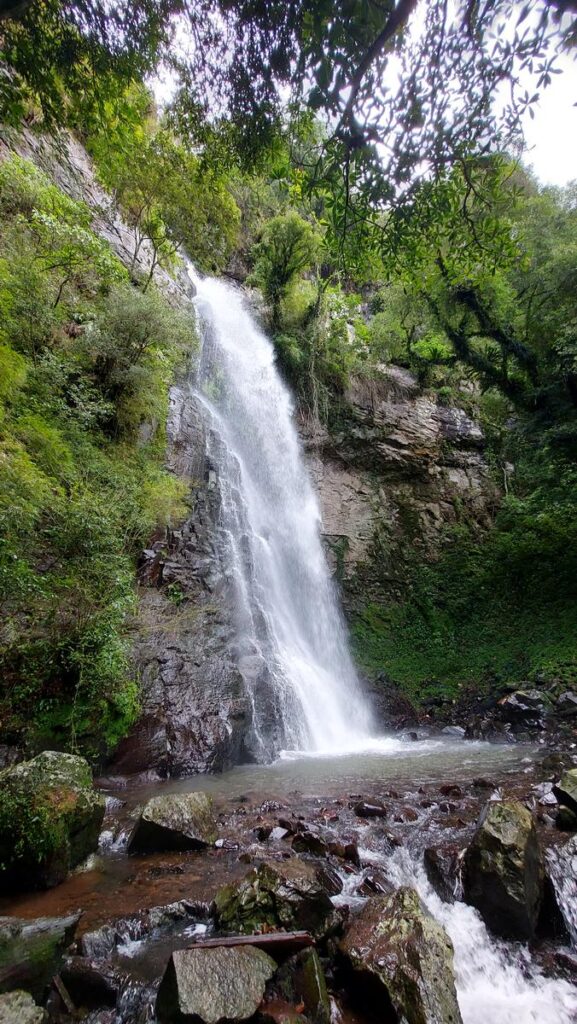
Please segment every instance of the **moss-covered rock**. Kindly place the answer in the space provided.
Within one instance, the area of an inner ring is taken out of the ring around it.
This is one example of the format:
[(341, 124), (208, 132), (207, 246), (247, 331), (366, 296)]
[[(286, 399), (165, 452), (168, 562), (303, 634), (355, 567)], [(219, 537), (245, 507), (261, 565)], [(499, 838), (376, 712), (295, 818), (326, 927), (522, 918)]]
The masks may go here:
[(465, 854), (463, 866), (463, 884), (465, 899), (478, 909), (489, 928), (497, 934), (507, 938), (528, 939), (534, 935), (542, 902), (545, 872), (544, 859), (532, 813), (518, 801), (503, 802), (493, 801), (486, 805), (477, 830)]
[(277, 991), (281, 998), (293, 1006), (303, 1004), (306, 1018), (312, 1024), (330, 1024), (331, 1008), (324, 971), (317, 952), (315, 948), (308, 948), (300, 951), (288, 959), (277, 972), (274, 981), (275, 995)]
[(215, 907), (219, 927), (225, 930), (253, 934), (265, 926), (290, 930), (306, 929), (318, 937), (328, 934), (340, 921), (338, 913), (333, 906), (320, 873), (310, 864), (295, 858), (280, 862), (266, 862), (251, 870), (241, 881), (225, 886), (215, 896)]
[(0, 1024), (42, 1024), (46, 1017), (45, 1011), (35, 1003), (31, 995), (25, 991), (17, 990), (0, 996)]
[(10, 917), (0, 917), (0, 993), (23, 988), (29, 990), (36, 998), (41, 999), (48, 984), (57, 967), (63, 952), (72, 940), (80, 917), (80, 912), (70, 916), (51, 918), (41, 918), (29, 920)]
[(81, 862), (97, 847), (105, 806), (104, 798), (93, 789), (91, 769), (86, 760), (75, 755), (46, 750), (33, 759), (11, 767), (0, 773), (0, 888), (48, 888), (61, 882), (72, 868)]
[(128, 849), (129, 853), (175, 850), (198, 849), (214, 844), (217, 837), (217, 827), (213, 812), (211, 798), (203, 792), (193, 792), (185, 794), (160, 795), (149, 800), (143, 809), (128, 840)]
[(339, 947), (356, 973), (373, 976), (379, 984), (375, 990), (372, 985), (366, 989), (377, 994), (373, 997), (380, 1004), (374, 1006), (375, 1013), (387, 1021), (391, 1016), (391, 1005), (399, 1020), (410, 1024), (462, 1024), (456, 995), (453, 968), (453, 947), (446, 933), (425, 908), (415, 890), (403, 887), (391, 894), (370, 899), (348, 929)]
[(560, 804), (576, 814), (577, 812), (577, 769), (574, 768), (565, 772), (559, 782), (553, 787), (553, 791)]

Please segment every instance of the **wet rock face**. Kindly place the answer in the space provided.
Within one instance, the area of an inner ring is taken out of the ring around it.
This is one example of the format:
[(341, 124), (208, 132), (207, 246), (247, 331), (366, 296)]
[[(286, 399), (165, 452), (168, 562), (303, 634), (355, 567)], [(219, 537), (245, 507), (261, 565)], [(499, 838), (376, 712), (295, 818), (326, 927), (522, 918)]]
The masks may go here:
[(400, 1020), (409, 1024), (462, 1024), (454, 984), (452, 943), (444, 930), (427, 911), (414, 890), (404, 887), (389, 895), (371, 899), (349, 927), (340, 945), (341, 950), (355, 971), (362, 975), (369, 975), (378, 981), (383, 1003), (373, 1009), (389, 1020), (391, 1005)]
[(553, 787), (553, 791), (560, 804), (575, 814), (577, 814), (577, 769), (573, 769), (564, 773), (559, 783)]
[(45, 751), (33, 759), (10, 767), (0, 773), (0, 863), (5, 867), (0, 873), (0, 890), (15, 887), (48, 888), (64, 880), (69, 871), (96, 849), (105, 809), (104, 797), (93, 789), (90, 766), (83, 758), (62, 752)]
[[(465, 505), (475, 521), (487, 526), (496, 495), (482, 452), (484, 441), (481, 429), (463, 410), (441, 406), (421, 390), (410, 371), (387, 365), (373, 381), (353, 380), (346, 394), (340, 430), (330, 433), (303, 419), (301, 431), (309, 457), (309, 465), (320, 499), (327, 549), (345, 582), (362, 566), (364, 579), (370, 582), (373, 538), (386, 535), (391, 549), (386, 568), (395, 582), (400, 548), (408, 539), (427, 554), (438, 550), (444, 527), (455, 521), (455, 500)], [(379, 547), (379, 560), (383, 558), (382, 543)]]
[(294, 858), (281, 862), (266, 862), (249, 872), (243, 880), (223, 888), (217, 893), (215, 900), (217, 922), (221, 929), (248, 934), (261, 930), (263, 926), (293, 930), (305, 929), (318, 937), (324, 936), (334, 928), (340, 919), (328, 895), (326, 882), (318, 870), (306, 862)]
[(424, 851), (424, 866), (429, 881), (441, 899), (445, 902), (453, 903), (459, 888), (459, 857), (460, 851), (457, 845), (452, 843), (446, 843), (439, 847), (427, 847)]
[(141, 557), (139, 605), (132, 658), (140, 684), (141, 717), (116, 752), (110, 766), (113, 773), (132, 774), (154, 770), (164, 777), (223, 770), (235, 764), (263, 758), (263, 752), (256, 748), (252, 722), (252, 699), (258, 704), (260, 714), (274, 717), (270, 681), (266, 665), (249, 640), (237, 636), (235, 602), (227, 561), (219, 543), (220, 499), (218, 477), (205, 453), (205, 438), (201, 415), (190, 399), (189, 384), (172, 387), (168, 426), (168, 465), (178, 477), (190, 482), (193, 493), (191, 517), (179, 529), (153, 541)]
[(289, 1005), (296, 1006), (302, 1004), (306, 1020), (313, 1024), (330, 1024), (331, 1014), (330, 1002), (324, 972), (317, 952), (313, 947), (301, 951), (287, 960), (276, 974), (274, 981), (274, 989)]
[(172, 955), (159, 989), (156, 1005), (156, 1015), (161, 1024), (183, 1024), (187, 1021), (208, 1024), (219, 1024), (231, 1021), (243, 1021), (253, 1016), (263, 997), (266, 983), (276, 970), (276, 962), (264, 952), (254, 947), (240, 946), (232, 948), (220, 948), (176, 951)]
[(139, 853), (172, 850), (198, 849), (215, 844), (217, 836), (217, 828), (212, 809), (212, 802), (209, 796), (201, 791), (184, 794), (163, 795), (150, 799), (143, 809), (128, 840), (128, 853)]
[(0, 993), (26, 987), (37, 999), (41, 998), (63, 952), (72, 939), (80, 917), (80, 913), (71, 916), (54, 918), (40, 918), (33, 920), (27, 920), (11, 917), (0, 917)]
[(544, 872), (544, 860), (533, 818), (530, 812), (519, 802), (494, 802), (486, 806), (476, 833), (465, 853), (463, 865), (463, 886), (465, 899), (479, 910), (488, 927), (497, 934), (506, 938), (529, 939), (534, 935), (543, 896)]
[(45, 1010), (36, 1005), (31, 995), (24, 991), (17, 990), (0, 996), (0, 1024), (43, 1024), (46, 1018)]

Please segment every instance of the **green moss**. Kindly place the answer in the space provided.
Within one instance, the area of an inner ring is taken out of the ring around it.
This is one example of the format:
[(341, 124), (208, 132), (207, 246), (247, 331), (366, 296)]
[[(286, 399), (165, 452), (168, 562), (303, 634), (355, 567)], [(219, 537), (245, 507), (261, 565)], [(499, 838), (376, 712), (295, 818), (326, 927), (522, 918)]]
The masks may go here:
[(0, 740), (80, 750), (94, 757), (102, 756), (127, 730), (138, 712), (138, 691), (129, 669), (127, 627), (135, 600), (135, 558), (152, 533), (184, 518), (187, 487), (163, 469), (169, 384), (196, 341), (191, 315), (176, 310), (152, 288), (145, 294), (122, 281), (127, 275), (107, 246), (91, 232), (89, 209), (65, 196), (29, 163), (14, 158), (0, 166), (0, 378)]
[[(463, 689), (493, 690), (506, 683), (516, 684), (528, 679), (538, 685), (567, 689), (577, 683), (577, 526), (573, 469), (560, 463), (542, 475), (539, 487), (522, 499), (513, 497), (505, 501), (494, 526), (483, 538), (473, 535), (464, 524), (448, 533), (444, 551), (438, 563), (425, 565), (408, 559), (404, 600), (374, 600), (358, 606), (352, 622), (353, 645), (360, 664), (372, 676), (382, 671), (401, 684), (414, 700), (439, 694), (455, 698)], [(372, 566), (378, 576), (378, 555)]]

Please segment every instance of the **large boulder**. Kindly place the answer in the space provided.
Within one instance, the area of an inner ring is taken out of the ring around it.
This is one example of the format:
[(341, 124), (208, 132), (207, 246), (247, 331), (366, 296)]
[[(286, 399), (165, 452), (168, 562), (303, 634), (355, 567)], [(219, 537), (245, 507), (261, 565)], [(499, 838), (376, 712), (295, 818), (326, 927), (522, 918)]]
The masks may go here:
[(519, 801), (503, 802), (493, 801), (486, 805), (472, 841), (465, 853), (463, 865), (463, 887), (465, 900), (477, 908), (489, 928), (501, 937), (528, 940), (534, 935), (543, 897), (544, 875), (544, 859), (532, 814)]
[(377, 1015), (389, 1020), (391, 1004), (402, 1024), (462, 1024), (456, 995), (453, 968), (453, 947), (445, 931), (428, 912), (413, 889), (402, 887), (391, 894), (371, 899), (348, 928), (340, 945), (341, 950), (354, 970), (362, 976), (370, 976), (378, 983), (367, 987), (367, 994), (372, 991), (377, 1004), (372, 1007)]
[(10, 917), (0, 917), (0, 992), (26, 988), (36, 997), (40, 999), (57, 967), (63, 953), (71, 941), (80, 917), (80, 913), (65, 917), (41, 918), (29, 920)]
[(267, 982), (276, 970), (276, 962), (261, 950), (251, 946), (203, 948), (176, 951), (172, 954), (159, 988), (156, 1005), (156, 1015), (160, 1024), (181, 1024), (185, 1022), (211, 1024), (246, 1020), (253, 1016), (262, 1000)]
[(560, 804), (577, 814), (577, 767), (564, 773), (561, 779), (553, 788), (553, 792)]
[(35, 1003), (31, 995), (24, 991), (16, 990), (11, 992), (0, 995), (0, 1024), (43, 1024), (46, 1018), (45, 1011)]
[(213, 814), (211, 797), (202, 792), (193, 792), (185, 794), (160, 795), (149, 800), (143, 809), (133, 829), (128, 841), (128, 853), (142, 853), (158, 851), (199, 849), (214, 844), (217, 838), (217, 825)]
[(311, 864), (295, 858), (289, 860), (264, 862), (257, 868), (252, 869), (241, 881), (230, 884), (219, 890), (215, 898), (215, 909), (219, 927), (224, 930), (249, 934), (262, 930), (263, 926), (291, 930), (305, 929), (318, 937), (325, 935), (338, 924), (340, 917), (330, 899), (322, 873)]
[[(547, 875), (553, 891), (554, 908), (550, 917), (554, 917), (556, 908), (561, 915), (566, 929), (570, 937), (572, 945), (577, 945), (577, 835), (564, 843), (550, 848), (547, 853)], [(544, 910), (549, 909), (545, 906)]]
[(78, 756), (61, 752), (45, 751), (33, 759), (10, 767), (0, 772), (0, 889), (27, 888), (48, 888), (61, 882), (72, 868), (83, 861), (97, 846), (105, 808), (105, 798), (93, 789), (91, 770), (86, 760)]

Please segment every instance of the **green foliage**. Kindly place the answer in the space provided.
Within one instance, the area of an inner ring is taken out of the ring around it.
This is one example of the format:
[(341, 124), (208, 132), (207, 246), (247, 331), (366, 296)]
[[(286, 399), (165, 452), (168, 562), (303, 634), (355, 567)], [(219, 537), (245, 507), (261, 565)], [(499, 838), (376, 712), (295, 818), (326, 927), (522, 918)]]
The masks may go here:
[(424, 565), (407, 555), (408, 578), (406, 599), (385, 604), (374, 602), (360, 609), (352, 629), (359, 660), (369, 671), (385, 670), (418, 698), (435, 693), (456, 696), (462, 687), (473, 684), (479, 691), (507, 683), (516, 684), (543, 671), (554, 677), (555, 666), (576, 657), (575, 641), (577, 622), (577, 472), (558, 457), (546, 451), (525, 456), (524, 475), (528, 490), (524, 497), (511, 495), (504, 500), (493, 528), (481, 537), (463, 526), (451, 530), (439, 562)]
[(273, 325), (278, 327), (280, 322), (281, 302), (296, 277), (311, 268), (318, 256), (320, 244), (320, 232), (293, 210), (288, 213), (272, 218), (264, 227), (261, 238), (255, 247), (253, 254), (254, 265), (250, 281), (261, 288), (265, 297), (272, 305)]
[[(193, 317), (172, 307), (154, 288), (144, 294), (125, 283), (126, 273), (107, 247), (91, 233), (86, 208), (68, 199), (25, 161), (13, 160), (0, 165), (0, 235), (3, 251), (0, 273), (1, 344), (0, 437), (0, 711), (3, 737), (24, 739), (31, 747), (44, 744), (76, 748), (98, 757), (120, 739), (137, 713), (137, 686), (129, 671), (126, 621), (134, 606), (134, 559), (153, 531), (173, 524), (185, 515), (186, 486), (162, 469), (168, 390), (174, 372), (195, 345)], [(69, 275), (65, 289), (61, 287), (63, 272)]]
[(92, 365), (95, 381), (110, 409), (109, 429), (118, 436), (134, 436), (142, 423), (151, 422), (157, 426), (166, 418), (169, 384), (177, 366), (182, 364), (195, 335), (194, 321), (191, 315), (168, 305), (159, 293), (153, 290), (143, 293), (129, 286), (112, 288), (95, 318), (85, 329), (79, 346)]
[(106, 108), (106, 118), (99, 130), (92, 131), (87, 138), (88, 148), (95, 160), (103, 184), (114, 193), (125, 218), (134, 229), (135, 237), (132, 270), (136, 272), (137, 261), (145, 243), (152, 251), (153, 261), (149, 280), (156, 265), (170, 269), (178, 252), (183, 250), (200, 270), (215, 272), (224, 268), (239, 237), (240, 212), (228, 186), (227, 178), (223, 173), (183, 147), (164, 124), (158, 123), (150, 94), (142, 87), (133, 87)]

